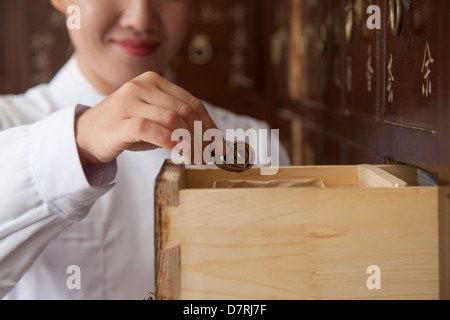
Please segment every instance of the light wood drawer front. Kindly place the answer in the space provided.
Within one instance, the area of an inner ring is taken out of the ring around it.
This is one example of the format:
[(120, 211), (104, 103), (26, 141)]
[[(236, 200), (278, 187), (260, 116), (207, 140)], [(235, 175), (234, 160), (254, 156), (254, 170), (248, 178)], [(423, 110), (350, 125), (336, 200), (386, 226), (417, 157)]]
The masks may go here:
[[(166, 164), (159, 178), (156, 190), (157, 284), (157, 298), (162, 299), (439, 299), (438, 234), (438, 188), (410, 186), (404, 181), (414, 182), (414, 168), (393, 166), (315, 167), (282, 168), (274, 179), (282, 180), (292, 176), (296, 179), (316, 177), (324, 181), (326, 188), (264, 188), (214, 189), (206, 186), (213, 180), (258, 180), (257, 168), (242, 176), (211, 170), (189, 169)], [(381, 284), (381, 289), (369, 289), (372, 283)], [(372, 275), (370, 266), (376, 266), (378, 271)], [(379, 282), (372, 282), (372, 276), (378, 276)]]

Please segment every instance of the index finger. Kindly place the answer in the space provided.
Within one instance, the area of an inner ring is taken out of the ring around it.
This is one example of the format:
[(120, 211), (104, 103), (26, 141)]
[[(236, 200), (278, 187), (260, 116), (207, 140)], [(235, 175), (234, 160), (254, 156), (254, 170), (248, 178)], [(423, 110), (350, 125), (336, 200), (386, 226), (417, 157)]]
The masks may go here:
[(166, 93), (175, 97), (184, 103), (188, 106), (191, 107), (201, 121), (205, 130), (212, 129), (218, 129), (216, 125), (210, 116), (202, 102), (187, 91), (171, 82), (163, 77), (161, 77), (160, 81), (155, 81), (158, 88)]

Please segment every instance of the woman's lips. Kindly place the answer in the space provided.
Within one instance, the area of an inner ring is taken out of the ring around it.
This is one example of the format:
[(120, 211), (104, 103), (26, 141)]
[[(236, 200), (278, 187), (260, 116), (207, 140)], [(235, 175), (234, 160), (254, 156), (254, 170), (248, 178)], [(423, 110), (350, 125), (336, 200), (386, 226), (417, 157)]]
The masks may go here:
[(128, 39), (124, 40), (114, 40), (113, 42), (119, 46), (123, 50), (128, 54), (132, 56), (143, 57), (150, 55), (157, 50), (161, 43), (159, 42), (149, 41), (137, 40)]

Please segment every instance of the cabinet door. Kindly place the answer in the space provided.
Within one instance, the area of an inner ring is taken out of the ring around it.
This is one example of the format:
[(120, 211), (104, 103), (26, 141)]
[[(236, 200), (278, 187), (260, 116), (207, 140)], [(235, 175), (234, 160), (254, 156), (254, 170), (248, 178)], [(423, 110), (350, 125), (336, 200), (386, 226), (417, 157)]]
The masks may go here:
[(345, 18), (342, 14), (343, 0), (322, 0), (319, 15), (318, 35), (317, 39), (319, 48), (318, 60), (319, 78), (319, 89), (320, 99), (325, 107), (334, 109), (335, 111), (343, 109), (342, 90), (344, 85), (343, 81), (344, 63), (343, 46), (344, 48), (343, 22)]
[(251, 115), (258, 118), (264, 118), (265, 113), (270, 112), (266, 109), (265, 99), (266, 85), (264, 79), (268, 66), (265, 59), (270, 44), (264, 24), (264, 18), (265, 10), (272, 2), (252, 0), (218, 0), (214, 1), (200, 0), (195, 2), (194, 22), (182, 47), (179, 55), (172, 65), (172, 70), (175, 79), (178, 84), (198, 97), (214, 104), (231, 110), (238, 113)]
[(290, 19), (289, 38), (289, 52), (287, 62), (288, 66), (287, 73), (287, 93), (290, 103), (285, 107), (289, 108), (292, 113), (291, 120), (297, 129), (292, 131), (292, 141), (297, 144), (292, 147), (293, 153), (298, 155), (294, 162), (295, 165), (314, 164), (321, 160), (321, 149), (323, 137), (322, 127), (316, 124), (322, 121), (322, 113), (320, 112), (319, 71), (320, 60), (318, 55), (320, 46), (317, 40), (319, 33), (319, 17), (321, 10), (321, 1), (290, 0), (290, 8), (289, 15)]
[(317, 40), (319, 30), (318, 27), (318, 20), (321, 4), (319, 1), (312, 1), (292, 0), (291, 15), (291, 42), (289, 80), (289, 93), (293, 101), (295, 101), (299, 107), (306, 104), (310, 101), (319, 101), (319, 81), (318, 56), (319, 44)]
[(24, 57), (24, 53), (22, 49), (23, 45), (22, 33), (23, 25), (13, 23), (17, 21), (23, 11), (23, 1), (4, 0), (0, 2), (0, 24), (1, 44), (0, 42), (1, 50), (0, 56), (1, 62), (0, 79), (0, 94), (9, 93), (19, 93), (27, 87), (23, 84), (25, 75), (23, 65), (25, 61)]
[(367, 8), (372, 5), (379, 5), (379, 1), (371, 0), (345, 0), (343, 9), (344, 19), (344, 36), (345, 40), (344, 51), (344, 70), (343, 74), (344, 94), (344, 105), (345, 109), (354, 114), (372, 118), (377, 118), (378, 114), (379, 98), (378, 89), (381, 68), (379, 67), (378, 58), (382, 49), (381, 32), (375, 29), (369, 29), (366, 23), (368, 16), (366, 13)]
[[(2, 48), (2, 50), (0, 50), (0, 94), (3, 92), (4, 88), (4, 79), (3, 75), (5, 74), (4, 65), (5, 61), (3, 49), (4, 45), (4, 35), (3, 35), (5, 28), (5, 20), (2, 18), (0, 18), (0, 48)], [(4, 11), (4, 2), (0, 2), (0, 16)]]
[(291, 11), (292, 7), (291, 0), (277, 0), (275, 1), (269, 1), (273, 3), (273, 11), (267, 16), (266, 25), (271, 23), (272, 25), (268, 27), (273, 30), (270, 36), (264, 40), (266, 43), (270, 43), (270, 61), (272, 72), (272, 78), (270, 81), (272, 89), (281, 108), (283, 108), (290, 104), (289, 87), (290, 79), (289, 79), (291, 67), (290, 61), (292, 45), (290, 45), (291, 35), (291, 20), (292, 16)]
[[(448, 30), (448, 26), (440, 17), (439, 11), (446, 0), (420, 1), (384, 0), (385, 15), (387, 16), (385, 57), (386, 71), (384, 91), (385, 95), (385, 120), (391, 123), (433, 131), (438, 131), (438, 109), (441, 83), (445, 74), (442, 68), (443, 60), (448, 58), (441, 55), (439, 39), (440, 30)], [(411, 2), (410, 8), (404, 5)]]
[(47, 0), (3, 0), (0, 4), (0, 43), (2, 50), (0, 57), (3, 66), (0, 70), (0, 94), (20, 93), (31, 87), (44, 82), (48, 82), (72, 54), (72, 50), (66, 28), (65, 18), (61, 13), (57, 12)]

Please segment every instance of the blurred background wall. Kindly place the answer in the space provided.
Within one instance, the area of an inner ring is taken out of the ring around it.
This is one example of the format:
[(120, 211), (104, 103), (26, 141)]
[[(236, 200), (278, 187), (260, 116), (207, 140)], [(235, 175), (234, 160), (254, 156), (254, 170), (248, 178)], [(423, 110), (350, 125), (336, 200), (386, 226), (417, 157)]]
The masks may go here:
[[(448, 0), (297, 0), (197, 0), (195, 11), (195, 21), (182, 48), (170, 68), (176, 82), (198, 97), (235, 112), (267, 121), (272, 127), (280, 129), (281, 138), (296, 165), (408, 163), (433, 173), (439, 172), (439, 113), (446, 110), (448, 99), (446, 92), (448, 69), (447, 21)], [(53, 9), (48, 0), (0, 0), (0, 93), (19, 93), (34, 85), (49, 81), (73, 52), (65, 29), (65, 18)], [(369, 5), (377, 5), (381, 10), (381, 30), (368, 30), (366, 23), (369, 16), (366, 12)], [(400, 11), (403, 19), (395, 19)]]

